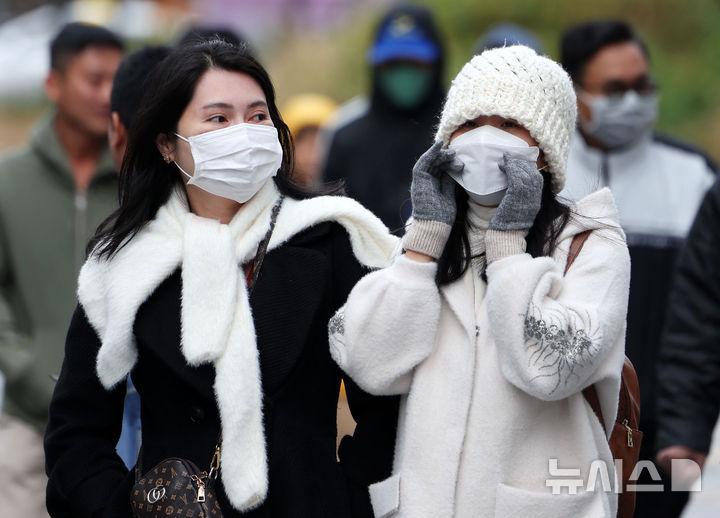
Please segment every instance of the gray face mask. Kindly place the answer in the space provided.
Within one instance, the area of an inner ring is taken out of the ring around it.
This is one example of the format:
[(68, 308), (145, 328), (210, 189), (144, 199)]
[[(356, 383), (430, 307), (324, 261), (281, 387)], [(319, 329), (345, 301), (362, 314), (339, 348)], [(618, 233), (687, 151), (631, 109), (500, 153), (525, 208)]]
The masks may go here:
[(650, 130), (657, 120), (658, 104), (658, 97), (657, 93), (645, 94), (639, 94), (632, 89), (619, 96), (608, 96), (592, 97), (586, 94), (581, 94), (585, 103), (589, 105), (592, 116), (592, 121), (580, 121), (582, 130), (610, 149), (624, 147), (634, 143)]

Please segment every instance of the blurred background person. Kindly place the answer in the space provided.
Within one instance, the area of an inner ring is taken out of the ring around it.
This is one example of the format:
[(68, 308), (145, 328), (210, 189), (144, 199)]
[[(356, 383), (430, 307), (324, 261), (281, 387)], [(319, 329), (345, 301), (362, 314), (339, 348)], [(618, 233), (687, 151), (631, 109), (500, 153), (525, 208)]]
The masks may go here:
[(108, 134), (111, 155), (115, 168), (119, 171), (121, 166), (128, 140), (128, 133), (137, 111), (153, 70), (169, 53), (171, 48), (167, 46), (146, 46), (127, 56), (121, 63), (117, 70), (113, 81), (110, 99), (111, 116)]
[(281, 113), (293, 136), (295, 147), (295, 165), (293, 175), (293, 179), (302, 185), (310, 186), (320, 183), (322, 174), (322, 165), (321, 148), (318, 141), (321, 129), (337, 109), (338, 105), (332, 98), (321, 94), (306, 93), (293, 96), (281, 107)]
[(102, 27), (73, 23), (63, 27), (52, 41), (50, 48), (50, 71), (45, 83), (45, 90), (53, 108), (34, 130), (29, 147), (4, 158), (0, 164), (0, 368), (8, 379), (0, 432), (0, 517), (47, 517), (44, 503), (46, 482), (42, 444), (50, 398), (62, 363), (64, 338), (75, 303), (76, 277), (85, 256), (85, 245), (97, 226), (117, 205), (117, 178), (107, 147), (107, 133), (110, 120), (110, 93), (114, 73), (123, 56), (123, 42), (112, 32)]
[(409, 190), (412, 166), (420, 155), (432, 144), (436, 114), (440, 111), (444, 96), (442, 83), (444, 52), (437, 27), (429, 10), (418, 6), (401, 5), (390, 10), (381, 20), (368, 55), (372, 77), (371, 99), (367, 112), (336, 130), (331, 139), (324, 170), (324, 178), (329, 181), (345, 179), (348, 193), (376, 214), (392, 230), (401, 228), (410, 213)]
[(673, 459), (692, 459), (702, 468), (705, 464), (720, 409), (720, 181), (716, 181), (705, 197), (678, 259), (678, 267), (674, 278), (658, 364), (658, 379), (663, 381), (658, 385), (657, 411), (657, 462), (666, 472), (671, 473)]
[(534, 32), (522, 26), (512, 23), (506, 22), (502, 22), (493, 25), (486, 30), (478, 39), (475, 43), (473, 49), (473, 54), (477, 55), (488, 49), (514, 45), (523, 45), (531, 48), (539, 54), (545, 53), (542, 43)]
[[(615, 197), (623, 227), (626, 233), (632, 262), (627, 328), (626, 353), (636, 367), (641, 389), (641, 430), (644, 434), (639, 460), (654, 460), (656, 384), (656, 364), (667, 301), (677, 252), (691, 225), (701, 200), (712, 182), (717, 168), (714, 162), (701, 151), (653, 132), (658, 113), (658, 90), (650, 71), (648, 50), (644, 43), (627, 23), (620, 21), (590, 21), (569, 28), (562, 37), (561, 53), (562, 64), (574, 81), (578, 99), (578, 128), (572, 139), (568, 167), (568, 180), (562, 195), (574, 200), (602, 187), (609, 186)], [(665, 483), (665, 493), (638, 492), (635, 517), (677, 517), (688, 495), (671, 492), (669, 483)], [(644, 471), (639, 483), (657, 483), (648, 471)]]
[[(111, 118), (108, 133), (109, 146), (115, 168), (119, 173), (128, 141), (128, 132), (140, 104), (143, 94), (147, 89), (152, 71), (169, 53), (171, 49), (167, 46), (147, 46), (136, 51), (128, 56), (122, 61), (115, 74), (110, 97)], [(141, 423), (140, 416), (140, 401), (139, 396), (129, 376), (124, 411), (122, 432), (117, 447), (118, 453), (129, 468), (134, 466), (139, 452)]]

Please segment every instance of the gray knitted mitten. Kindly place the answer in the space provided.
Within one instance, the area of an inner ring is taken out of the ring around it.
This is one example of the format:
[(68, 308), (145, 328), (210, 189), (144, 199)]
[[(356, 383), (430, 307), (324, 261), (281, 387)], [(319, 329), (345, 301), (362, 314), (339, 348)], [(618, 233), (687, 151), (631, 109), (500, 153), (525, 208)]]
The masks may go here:
[(507, 152), (503, 157), (503, 163), (499, 168), (507, 175), (508, 181), (507, 191), (501, 202), (495, 215), (491, 220), (489, 226), (490, 230), (510, 231), (515, 230), (529, 231), (540, 209), (543, 185), (543, 178), (535, 163), (511, 157)]
[(508, 189), (499, 206), (495, 216), (491, 219), (486, 236), (486, 256), (488, 264), (505, 257), (526, 252), (526, 242), (525, 238), (535, 219), (540, 209), (543, 185), (544, 179), (537, 169), (534, 163), (510, 157), (506, 152), (501, 169), (508, 176)]
[(444, 248), (456, 217), (455, 182), (447, 173), (452, 172), (460, 172), (464, 166), (456, 159), (454, 150), (442, 149), (443, 141), (438, 141), (418, 159), (414, 167), (411, 188), (411, 197), (413, 208), (413, 221), (403, 239), (403, 248), (426, 254), (434, 258), (439, 258)]

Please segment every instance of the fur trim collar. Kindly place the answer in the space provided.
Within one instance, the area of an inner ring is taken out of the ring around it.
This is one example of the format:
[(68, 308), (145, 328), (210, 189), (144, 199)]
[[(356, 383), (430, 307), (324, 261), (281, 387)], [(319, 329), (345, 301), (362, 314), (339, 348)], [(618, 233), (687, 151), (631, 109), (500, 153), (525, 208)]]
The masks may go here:
[[(214, 388), (222, 425), (222, 478), (231, 505), (241, 511), (252, 509), (264, 501), (267, 491), (267, 463), (262, 411), (262, 390), (254, 324), (241, 265), (252, 259), (269, 226), (271, 209), (280, 195), (273, 181), (269, 181), (237, 214), (228, 225), (193, 215), (188, 209), (183, 190), (175, 191), (153, 220), (110, 260), (100, 260), (92, 254), (81, 270), (78, 285), (78, 298), (101, 341), (97, 359), (97, 374), (103, 386), (109, 389), (125, 378), (137, 362), (137, 349), (133, 334), (133, 324), (137, 310), (160, 283), (178, 267), (182, 265), (181, 351), (189, 365), (214, 364), (216, 375)], [(390, 235), (381, 221), (355, 201), (342, 197), (320, 197), (307, 200), (286, 199), (280, 211), (268, 251), (281, 246), (299, 232), (325, 221), (337, 221), (347, 230), (355, 256), (364, 266), (380, 268), (388, 264), (399, 239)]]

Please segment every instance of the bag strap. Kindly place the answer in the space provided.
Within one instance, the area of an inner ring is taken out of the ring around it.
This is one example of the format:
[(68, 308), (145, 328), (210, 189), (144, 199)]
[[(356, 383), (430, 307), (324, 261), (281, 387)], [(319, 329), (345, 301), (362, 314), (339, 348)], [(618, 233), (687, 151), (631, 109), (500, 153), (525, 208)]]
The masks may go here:
[(249, 265), (247, 279), (247, 285), (248, 297), (252, 292), (260, 272), (260, 268), (263, 262), (276, 222), (278, 214), (284, 200), (284, 194), (281, 194), (276, 203), (272, 208), (270, 225), (262, 241), (259, 243), (255, 258), (253, 260)]
[[(583, 247), (591, 232), (591, 230), (587, 230), (575, 235), (571, 243), (566, 265), (564, 271), (564, 276), (579, 254)], [(597, 416), (604, 430), (605, 428), (605, 423), (596, 389), (594, 385), (590, 385), (583, 390), (583, 394), (586, 399)]]
[(587, 230), (575, 235), (572, 240), (564, 272), (565, 276), (571, 265), (572, 265), (579, 254), (591, 232), (591, 230)]
[[(259, 275), (261, 266), (264, 260), (271, 237), (274, 230), (278, 214), (284, 200), (284, 194), (281, 194), (272, 209), (270, 224), (268, 229), (263, 239), (259, 244), (256, 254), (248, 269), (247, 282), (247, 288), (249, 298), (254, 288)], [(220, 453), (222, 442), (222, 431), (219, 432), (210, 465), (208, 474), (208, 478), (214, 480), (217, 476), (220, 466)], [(142, 465), (142, 447), (141, 445), (138, 455), (135, 467), (135, 482), (137, 483), (141, 477)]]

